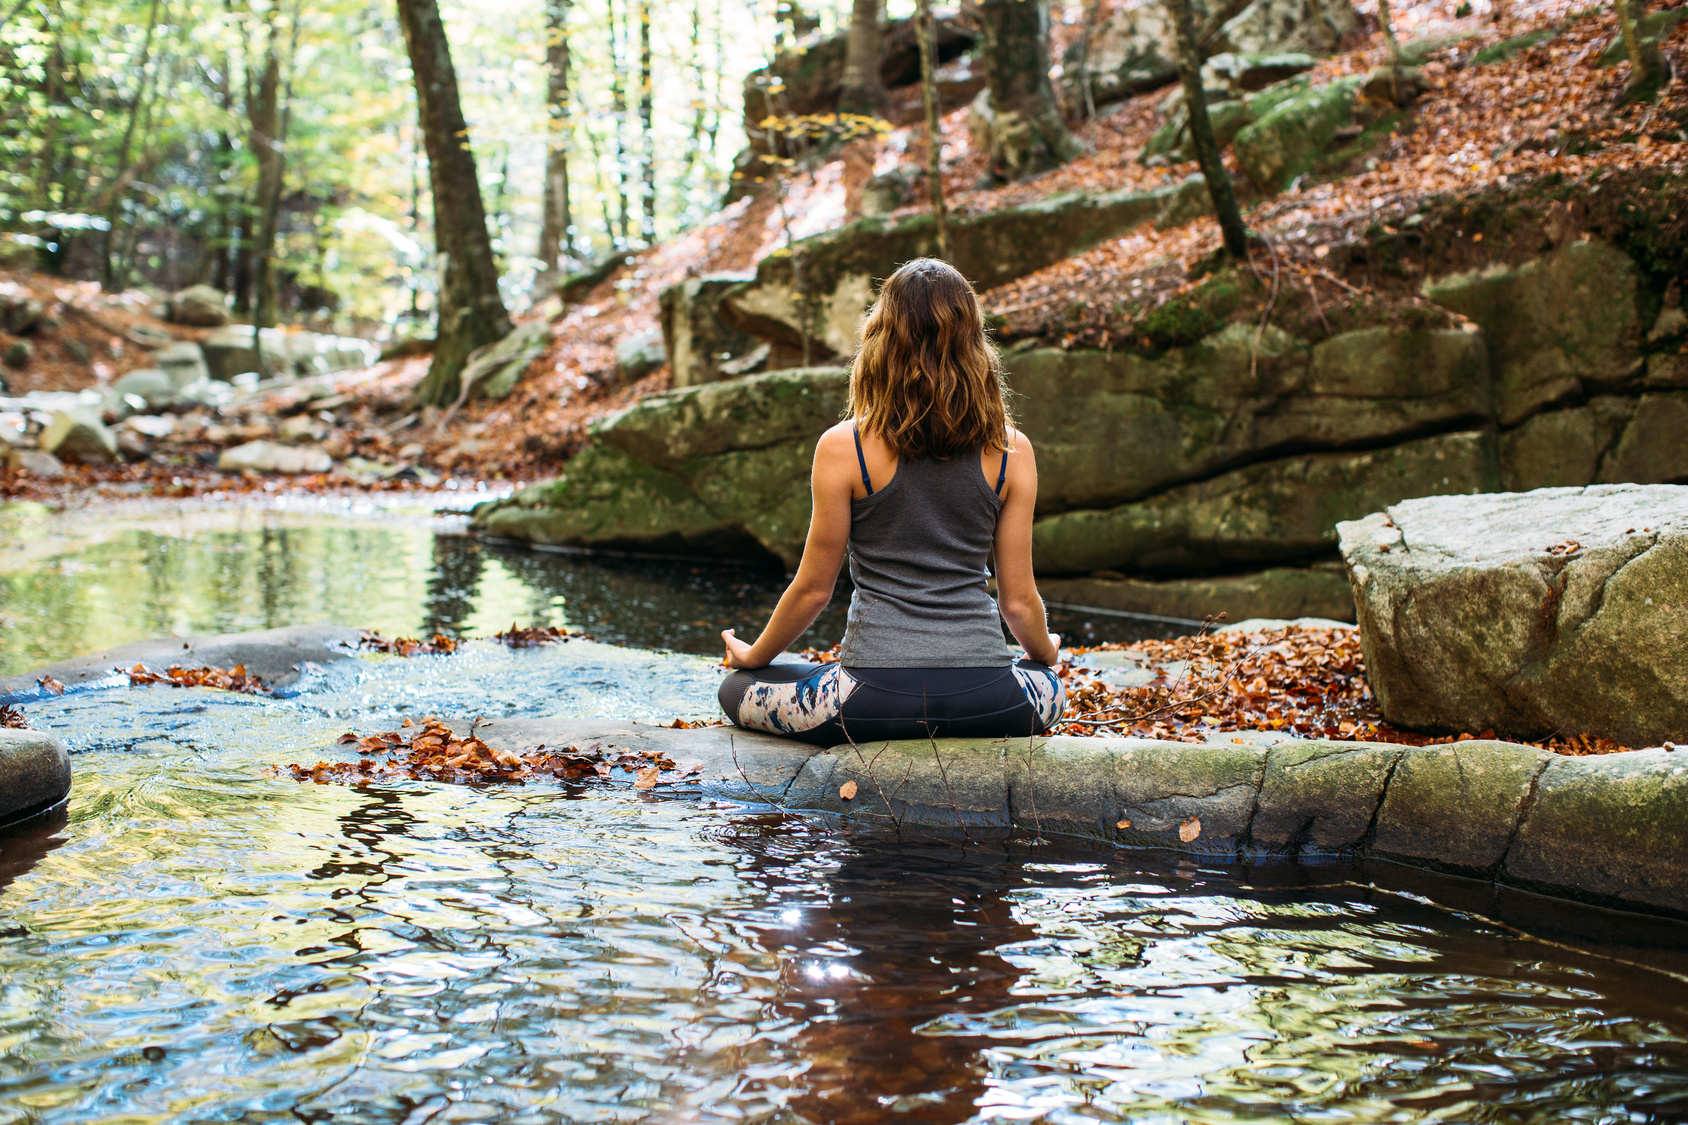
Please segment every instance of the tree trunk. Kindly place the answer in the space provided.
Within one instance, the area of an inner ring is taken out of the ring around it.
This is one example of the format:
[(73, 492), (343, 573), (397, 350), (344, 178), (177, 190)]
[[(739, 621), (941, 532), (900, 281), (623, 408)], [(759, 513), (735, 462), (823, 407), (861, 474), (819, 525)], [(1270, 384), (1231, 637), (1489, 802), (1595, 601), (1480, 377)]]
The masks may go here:
[(934, 42), (935, 27), (930, 0), (918, 0), (916, 18), (927, 135), (928, 161), (927, 175), (929, 198), (934, 218), (938, 256), (946, 261), (950, 258), (946, 210), (941, 173), (942, 130), (935, 75), (937, 64)]
[(1185, 96), (1190, 135), (1218, 220), (1227, 252), (1237, 261), (1248, 257), (1247, 234), (1236, 201), (1232, 183), (1223, 163), (1208, 114), (1200, 71), (1201, 61), (1189, 0), (1167, 0), (1173, 20), (1177, 45), (1177, 64)]
[(1089, 121), (1095, 117), (1095, 108), (1092, 78), (1089, 66), (1090, 47), (1096, 25), (1100, 18), (1101, 0), (1092, 0), (1085, 9), (1078, 54), (1079, 86), (1084, 112), (1084, 120)]
[[(147, 91), (151, 48), (158, 17), (159, 0), (151, 0), (148, 21), (136, 70), (137, 82), (134, 100), (120, 143), (113, 174), (114, 180), (119, 180), (128, 170), (131, 146), (137, 122)], [(103, 286), (109, 290), (118, 284), (118, 267), (113, 255), (114, 238), (117, 224), (117, 217), (124, 190), (110, 192), (104, 216), (106, 222), (102, 254)]]
[(1399, 42), (1393, 30), (1389, 0), (1378, 0), (1378, 16), (1385, 39), (1391, 73), (1392, 99), (1397, 106), (1403, 104), (1401, 81), (1402, 57)]
[(432, 365), (416, 394), (420, 404), (440, 405), (456, 400), (459, 390), (459, 376), (470, 353), (509, 334), (512, 325), (500, 295), (482, 199), (448, 43), (436, 0), (398, 0), (397, 5), (415, 81), (420, 123), (428, 159), (437, 252), (441, 263), (437, 337)]
[(1668, 65), (1656, 42), (1644, 36), (1645, 0), (1613, 0), (1626, 53), (1631, 65), (1631, 70), (1625, 97), (1631, 101), (1652, 101), (1668, 79)]
[(260, 328), (273, 326), (276, 318), (276, 291), (274, 261), (274, 247), (279, 225), (280, 205), (285, 168), (281, 134), (280, 82), (281, 65), (274, 41), (274, 29), (272, 25), (264, 68), (248, 104), (251, 147), (258, 166), (256, 231), (252, 244), (256, 298), (253, 308), (253, 324)]
[(853, 0), (852, 16), (847, 43), (847, 52), (839, 105), (839, 112), (878, 117), (883, 113), (888, 100), (888, 92), (884, 84), (881, 70), (882, 54), (879, 15), (881, 0)]
[(990, 172), (1000, 180), (1018, 179), (1072, 160), (1083, 148), (1068, 131), (1057, 110), (1050, 80), (1049, 22), (1047, 0), (982, 0), (979, 6), (982, 28), (981, 49), (994, 116), (991, 132)]
[(542, 223), (537, 255), (544, 263), (543, 273), (549, 275), (558, 271), (563, 254), (572, 250), (567, 148), (569, 133), (569, 55), (568, 22), (571, 0), (546, 0), (548, 85), (548, 128)]
[(625, 249), (630, 239), (631, 230), (627, 167), (626, 124), (628, 106), (624, 80), (627, 46), (625, 3), (623, 7), (623, 18), (618, 27), (614, 0), (607, 3), (611, 44), (611, 90), (615, 133), (614, 155), (618, 205), (618, 228), (613, 239), (616, 249)]
[(642, 210), (641, 237), (646, 246), (654, 245), (656, 238), (655, 226), (656, 208), (655, 138), (653, 129), (654, 97), (653, 87), (650, 9), (648, 0), (639, 0), (637, 14), (639, 33), (639, 107)]

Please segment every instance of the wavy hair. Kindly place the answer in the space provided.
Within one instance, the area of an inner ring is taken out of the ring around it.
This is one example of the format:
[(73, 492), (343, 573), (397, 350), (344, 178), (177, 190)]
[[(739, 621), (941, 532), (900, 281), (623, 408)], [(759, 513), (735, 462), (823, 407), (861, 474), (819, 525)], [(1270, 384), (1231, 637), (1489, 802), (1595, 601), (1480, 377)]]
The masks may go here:
[(1008, 392), (998, 353), (988, 339), (977, 295), (963, 275), (942, 261), (922, 257), (906, 263), (887, 279), (862, 324), (861, 344), (852, 364), (846, 413), (861, 428), (883, 439), (901, 458), (948, 457), (977, 450), (992, 452), (1007, 449)]

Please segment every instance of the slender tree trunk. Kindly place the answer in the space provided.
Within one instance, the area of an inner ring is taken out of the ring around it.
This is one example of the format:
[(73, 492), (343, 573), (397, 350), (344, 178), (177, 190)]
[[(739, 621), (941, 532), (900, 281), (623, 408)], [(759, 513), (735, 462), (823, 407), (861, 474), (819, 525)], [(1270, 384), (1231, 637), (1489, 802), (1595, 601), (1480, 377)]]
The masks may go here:
[(1189, 0), (1166, 0), (1173, 18), (1177, 47), (1177, 64), (1184, 91), (1191, 138), (1218, 220), (1227, 252), (1238, 261), (1248, 258), (1248, 247), (1246, 229), (1241, 218), (1230, 177), (1224, 167), (1208, 113), (1200, 72), (1201, 60)]
[(608, 0), (607, 7), (610, 25), (611, 47), (611, 91), (615, 130), (614, 143), (615, 173), (618, 204), (618, 229), (615, 237), (616, 249), (625, 248), (629, 242), (631, 229), (628, 183), (626, 132), (628, 105), (624, 80), (627, 44), (625, 13), (622, 21), (618, 24), (614, 0)]
[(281, 124), (281, 65), (272, 24), (263, 69), (248, 107), (251, 146), (258, 168), (256, 199), (256, 231), (251, 247), (256, 297), (253, 307), (253, 323), (260, 328), (274, 326), (276, 311), (276, 292), (274, 262), (274, 247), (279, 227), (280, 204), (285, 170)]
[(1090, 45), (1096, 25), (1099, 20), (1102, 0), (1092, 0), (1085, 10), (1078, 55), (1079, 85), (1085, 121), (1093, 119), (1095, 114), (1092, 77), (1089, 66)]
[(847, 42), (847, 52), (839, 105), (840, 112), (876, 117), (882, 114), (888, 101), (888, 92), (884, 84), (881, 68), (882, 52), (879, 16), (881, 0), (853, 0), (851, 21)]
[(571, 245), (569, 229), (572, 225), (568, 170), (569, 108), (569, 52), (568, 21), (572, 0), (546, 0), (548, 85), (547, 107), (548, 113), (547, 147), (542, 224), (537, 255), (544, 263), (543, 274), (552, 274), (560, 268), (560, 260)]
[(1072, 160), (1084, 149), (1067, 129), (1058, 112), (1050, 80), (1048, 0), (981, 0), (982, 52), (994, 115), (990, 158), (992, 173), (1001, 180), (1018, 179)]
[[(148, 21), (136, 70), (137, 84), (134, 99), (120, 143), (113, 173), (114, 179), (120, 178), (129, 168), (131, 147), (138, 118), (147, 93), (151, 49), (159, 12), (159, 0), (151, 0)], [(113, 254), (117, 217), (124, 191), (118, 190), (111, 193), (105, 212), (106, 227), (104, 234), (102, 253), (103, 286), (108, 289), (114, 288), (119, 270)]]
[(637, 11), (639, 34), (639, 101), (642, 210), (641, 237), (646, 246), (654, 245), (656, 238), (655, 224), (657, 197), (655, 165), (654, 110), (650, 9), (648, 0), (639, 0)]
[(1631, 67), (1626, 97), (1630, 101), (1652, 101), (1668, 78), (1668, 64), (1655, 41), (1645, 36), (1643, 20), (1646, 10), (1645, 0), (1613, 0), (1622, 38)]
[(1378, 0), (1378, 13), (1381, 26), (1385, 39), (1391, 73), (1392, 99), (1398, 105), (1402, 103), (1401, 73), (1402, 69), (1402, 56), (1399, 42), (1393, 29), (1389, 0)]
[(916, 17), (927, 137), (928, 160), (927, 174), (929, 198), (934, 218), (938, 256), (946, 260), (950, 257), (946, 211), (941, 172), (942, 126), (935, 74), (937, 63), (935, 45), (935, 25), (930, 0), (918, 0)]
[(438, 406), (457, 399), (460, 374), (470, 353), (509, 334), (512, 325), (500, 295), (484, 208), (446, 33), (435, 0), (396, 0), (415, 82), (420, 122), (428, 158), (437, 252), (441, 262), (437, 341), (430, 371), (418, 388), (417, 401)]
[(691, 9), (690, 66), (695, 94), (689, 146), (686, 153), (684, 183), (689, 186), (694, 184), (697, 166), (702, 150), (702, 144), (705, 132), (706, 102), (706, 84), (701, 50), (702, 32), (701, 14), (702, 4), (694, 1)]
[(58, 120), (58, 108), (63, 96), (61, 76), (64, 69), (63, 45), (59, 30), (61, 6), (55, 3), (44, 15), (43, 31), (51, 37), (52, 45), (43, 84), (43, 102), (46, 113), (37, 171), (36, 195), (44, 209), (52, 210), (51, 191), (55, 166), (55, 149)]

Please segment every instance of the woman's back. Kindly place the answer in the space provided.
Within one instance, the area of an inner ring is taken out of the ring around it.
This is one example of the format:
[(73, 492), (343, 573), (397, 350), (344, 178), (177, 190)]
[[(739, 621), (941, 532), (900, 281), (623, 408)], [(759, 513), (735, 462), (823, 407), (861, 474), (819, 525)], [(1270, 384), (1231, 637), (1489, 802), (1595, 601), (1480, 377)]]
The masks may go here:
[[(1011, 662), (996, 606), (986, 587), (986, 567), (1004, 502), (981, 473), (979, 456), (975, 451), (946, 459), (924, 457), (901, 460), (891, 481), (852, 502), (848, 555), (853, 594), (839, 660), (848, 668), (942, 668), (1003, 667)], [(865, 460), (861, 462), (865, 486), (871, 488)]]

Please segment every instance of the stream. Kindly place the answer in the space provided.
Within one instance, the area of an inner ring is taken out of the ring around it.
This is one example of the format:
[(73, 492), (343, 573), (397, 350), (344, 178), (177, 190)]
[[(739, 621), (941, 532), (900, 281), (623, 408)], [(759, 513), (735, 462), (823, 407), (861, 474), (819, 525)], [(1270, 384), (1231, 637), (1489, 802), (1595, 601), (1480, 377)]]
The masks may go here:
[[(1688, 926), (1576, 906), (1384, 864), (1219, 863), (1016, 836), (901, 835), (714, 800), (589, 785), (300, 784), (276, 768), (315, 758), (341, 731), (380, 732), (426, 715), (704, 717), (714, 706), (716, 630), (755, 626), (780, 592), (781, 574), (718, 564), (528, 553), (467, 540), (455, 520), (371, 502), (352, 511), (315, 501), (264, 507), (137, 506), (62, 515), (29, 505), (0, 509), (0, 658), (7, 672), (157, 633), (226, 631), (317, 621), (477, 637), (516, 622), (582, 628), (599, 638), (525, 651), (474, 640), (455, 656), (370, 657), (317, 672), (282, 699), (156, 685), (75, 692), (25, 706), (29, 721), (72, 745), (77, 782), (65, 821), (0, 838), (0, 1122), (1138, 1122), (1659, 1122), (1688, 1120)], [(1067, 627), (1128, 631), (1174, 627), (1078, 614)], [(814, 644), (837, 639), (838, 602), (813, 631)]]

